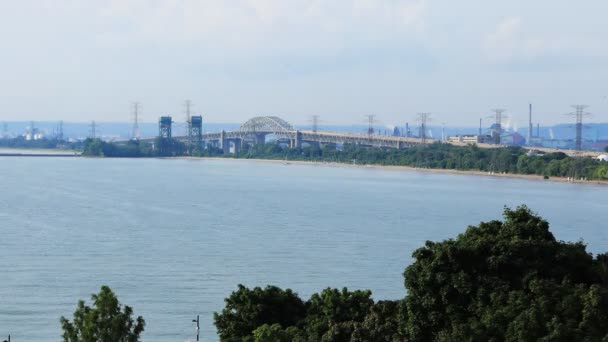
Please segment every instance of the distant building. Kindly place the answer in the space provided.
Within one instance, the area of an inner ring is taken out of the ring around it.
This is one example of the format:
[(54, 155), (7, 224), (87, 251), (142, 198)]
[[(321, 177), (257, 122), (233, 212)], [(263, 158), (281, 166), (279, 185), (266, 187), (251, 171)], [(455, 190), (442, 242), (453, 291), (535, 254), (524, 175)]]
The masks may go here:
[(570, 149), (574, 148), (574, 141), (570, 140), (565, 140), (547, 139), (543, 139), (542, 144), (543, 147), (553, 148), (560, 149)]
[(449, 142), (458, 143), (472, 144), (483, 143), (489, 143), (493, 142), (493, 140), (492, 136), (488, 135), (458, 135), (454, 136), (450, 136), (448, 139)]
[(525, 145), (526, 141), (524, 137), (520, 134), (516, 132), (512, 133), (504, 134), (501, 135), (501, 144), (508, 145), (521, 146)]
[(23, 136), (27, 141), (34, 140), (40, 140), (45, 138), (44, 134), (37, 129), (38, 128), (33, 128), (26, 132)]
[(532, 136), (531, 139), (531, 141), (527, 142), (528, 146), (534, 146), (541, 147), (543, 143), (543, 138), (536, 136)]

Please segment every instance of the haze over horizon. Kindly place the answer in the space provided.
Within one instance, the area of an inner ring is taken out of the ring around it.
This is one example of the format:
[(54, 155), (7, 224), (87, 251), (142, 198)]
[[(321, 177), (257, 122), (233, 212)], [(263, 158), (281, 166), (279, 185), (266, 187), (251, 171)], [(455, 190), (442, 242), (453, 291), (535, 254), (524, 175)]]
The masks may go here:
[(258, 0), (222, 1), (164, 0), (97, 0), (84, 2), (23, 0), (0, 2), (0, 34), (3, 44), (0, 66), (4, 81), (0, 85), (0, 121), (129, 121), (132, 101), (142, 102), (142, 121), (154, 122), (159, 115), (173, 115), (179, 121), (183, 116), (183, 100), (193, 100), (193, 112), (204, 115), (207, 122), (242, 122), (255, 115), (277, 115), (295, 124), (305, 123), (315, 113), (328, 125), (364, 124), (364, 115), (373, 114), (385, 125), (414, 122), (416, 112), (433, 112), (434, 125), (444, 122), (452, 126), (476, 126), (480, 117), (490, 117), (492, 108), (505, 108), (515, 124), (526, 124), (528, 103), (534, 104), (534, 121), (546, 125), (573, 121), (562, 114), (571, 111), (570, 104), (589, 104), (590, 122), (608, 122), (608, 89), (603, 85), (608, 76), (608, 25), (604, 24), (608, 3), (600, 0), (579, 1), (553, 0), (494, 2), (467, 0), (455, 4), (447, 0), (393, 0), (285, 1)]

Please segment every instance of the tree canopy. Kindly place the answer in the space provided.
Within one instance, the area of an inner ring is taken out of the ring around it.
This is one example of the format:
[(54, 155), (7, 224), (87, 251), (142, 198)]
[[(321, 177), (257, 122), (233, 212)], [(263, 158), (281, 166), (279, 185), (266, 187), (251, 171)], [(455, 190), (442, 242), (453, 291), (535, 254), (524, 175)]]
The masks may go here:
[(513, 209), (505, 208), (502, 221), (496, 220), (469, 227), (455, 238), (439, 242), (428, 242), (413, 253), (414, 261), (404, 272), (406, 296), (401, 300), (373, 302), (370, 291), (355, 291), (326, 289), (303, 302), (291, 291), (272, 287), (250, 290), (242, 286), (226, 300), (227, 305), (222, 314), (215, 314), (215, 322), (222, 341), (432, 341), (608, 341), (608, 254), (590, 255), (582, 242), (569, 243), (557, 240), (550, 231), (548, 222), (524, 206)]
[(104, 141), (98, 138), (87, 138), (83, 143), (83, 150), (82, 154), (85, 156), (102, 157), (132, 158), (145, 157), (167, 157), (188, 155), (186, 145), (178, 140), (174, 139), (164, 138), (157, 137), (152, 144), (142, 142), (135, 140), (131, 140), (123, 144), (120, 144)]
[(403, 149), (369, 147), (345, 144), (339, 150), (335, 144), (313, 144), (300, 148), (290, 148), (279, 142), (252, 145), (246, 145), (236, 154), (224, 154), (223, 150), (213, 146), (189, 146), (175, 139), (156, 138), (153, 144), (131, 141), (125, 144), (120, 144), (105, 142), (99, 139), (86, 139), (83, 144), (83, 156), (120, 157), (158, 157), (189, 156), (200, 157), (204, 156), (267, 159), (317, 161), (379, 165), (406, 166), (422, 168), (464, 170), (531, 175), (541, 175), (547, 177), (566, 177), (604, 180), (608, 178), (608, 164), (591, 157), (571, 157), (562, 152), (534, 154), (529, 154), (527, 150), (519, 146), (491, 148), (480, 148), (476, 145), (460, 146), (438, 142), (422, 146), (413, 146)]
[(404, 277), (408, 294), (405, 299), (405, 322), (402, 333), (413, 340), (435, 340), (450, 341), (463, 339), (484, 341), (589, 340), (608, 339), (608, 327), (605, 323), (608, 312), (608, 290), (606, 286), (606, 256), (601, 255), (593, 259), (582, 242), (570, 243), (557, 241), (551, 233), (547, 222), (523, 206), (514, 210), (504, 209), (504, 222), (496, 221), (486, 222), (468, 229), (456, 238), (437, 243), (429, 242), (413, 254), (416, 261), (405, 270)]
[(562, 152), (550, 153), (543, 153), (536, 155), (529, 154), (525, 148), (516, 147), (481, 148), (476, 145), (460, 146), (438, 142), (422, 146), (414, 146), (404, 149), (382, 148), (372, 148), (361, 146), (344, 144), (339, 150), (332, 144), (326, 144), (321, 147), (315, 144), (299, 148), (284, 147), (277, 143), (261, 144), (242, 149), (235, 157), (244, 158), (299, 160), (334, 162), (379, 165), (406, 166), (422, 168), (468, 170), (502, 173), (534, 175), (540, 175), (548, 177), (565, 177), (595, 179), (608, 179), (608, 172), (604, 171), (605, 164), (591, 157), (571, 157)]
[(294, 325), (304, 317), (305, 311), (305, 306), (301, 299), (295, 293), (290, 290), (283, 290), (274, 286), (269, 286), (263, 289), (258, 287), (251, 290), (239, 284), (238, 290), (232, 293), (231, 296), (225, 299), (226, 305), (221, 314), (215, 313), (214, 318), (220, 337), (223, 341), (240, 341), (246, 337), (250, 336), (255, 329), (267, 323), (279, 324), (281, 326), (285, 327)]
[(93, 303), (93, 307), (86, 306), (84, 301), (80, 300), (74, 315), (72, 323), (64, 317), (60, 319), (63, 332), (63, 342), (138, 342), (140, 334), (144, 331), (145, 323), (144, 319), (139, 315), (135, 321), (132, 317), (133, 311), (131, 307), (127, 306), (122, 306), (113, 292), (108, 286), (102, 286), (100, 292), (91, 296)]

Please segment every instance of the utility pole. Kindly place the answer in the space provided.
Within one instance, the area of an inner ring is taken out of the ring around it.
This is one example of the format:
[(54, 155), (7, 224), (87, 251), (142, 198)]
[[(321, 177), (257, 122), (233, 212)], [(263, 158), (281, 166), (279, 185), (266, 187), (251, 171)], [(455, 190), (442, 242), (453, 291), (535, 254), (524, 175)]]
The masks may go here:
[(135, 140), (139, 140), (140, 136), (139, 123), (139, 115), (140, 103), (138, 102), (134, 102), (133, 105), (133, 118), (132, 139)]
[(532, 144), (533, 127), (532, 120), (532, 104), (529, 104), (529, 120), (528, 139), (527, 143), (530, 145)]
[(191, 100), (185, 100), (184, 102), (186, 118), (186, 122), (189, 123), (190, 123), (192, 102)]
[(196, 340), (197, 342), (199, 341), (200, 325), (200, 318), (198, 314), (196, 320), (192, 320), (192, 322), (196, 323)]
[(573, 105), (572, 107), (577, 111), (567, 114), (568, 115), (576, 117), (576, 132), (575, 149), (581, 152), (582, 148), (582, 124), (584, 116), (590, 116), (590, 113), (583, 111), (589, 106), (585, 105)]
[(63, 125), (63, 121), (59, 121), (58, 125), (57, 140), (62, 141), (64, 140)]
[(312, 130), (315, 134), (317, 132), (318, 128), (319, 119), (319, 115), (312, 115)]
[(422, 141), (422, 144), (426, 144), (426, 125), (428, 120), (429, 122), (430, 113), (418, 113), (418, 121), (420, 121), (420, 132), (419, 136)]
[(376, 116), (377, 115), (367, 115), (368, 121), (368, 127), (367, 134), (371, 136), (372, 135), (374, 134), (374, 120)]
[(95, 139), (96, 137), (96, 122), (93, 120), (90, 125), (90, 137), (91, 139)]
[(495, 124), (493, 133), (494, 135), (495, 142), (496, 144), (500, 144), (502, 130), (501, 125), (502, 118), (504, 118), (503, 113), (507, 110), (501, 109), (494, 109), (492, 110), (495, 114)]

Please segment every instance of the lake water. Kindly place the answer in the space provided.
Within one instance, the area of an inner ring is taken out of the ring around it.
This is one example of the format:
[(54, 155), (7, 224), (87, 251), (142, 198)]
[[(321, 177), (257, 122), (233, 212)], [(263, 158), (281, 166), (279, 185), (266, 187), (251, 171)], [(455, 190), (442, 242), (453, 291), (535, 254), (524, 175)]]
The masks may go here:
[(223, 299), (241, 283), (251, 287), (273, 284), (294, 289), (304, 299), (326, 287), (348, 287), (354, 289), (372, 289), (375, 299), (399, 299), (405, 295), (402, 272), (411, 261), (411, 253), (426, 241), (454, 237), (468, 225), (499, 218), (504, 205), (513, 206), (525, 203), (548, 220), (557, 239), (573, 241), (584, 239), (593, 254), (608, 250), (606, 219), (608, 187), (502, 178), (379, 169), (224, 160), (100, 159), (70, 158), (0, 158), (0, 338), (10, 333), (13, 341), (60, 341), (59, 317), (71, 317), (79, 299), (89, 299), (105, 283), (116, 292), (121, 302), (133, 307), (148, 322), (142, 341), (188, 341), (194, 338), (192, 319), (201, 314), (202, 341), (217, 341), (211, 313), (223, 309)]

